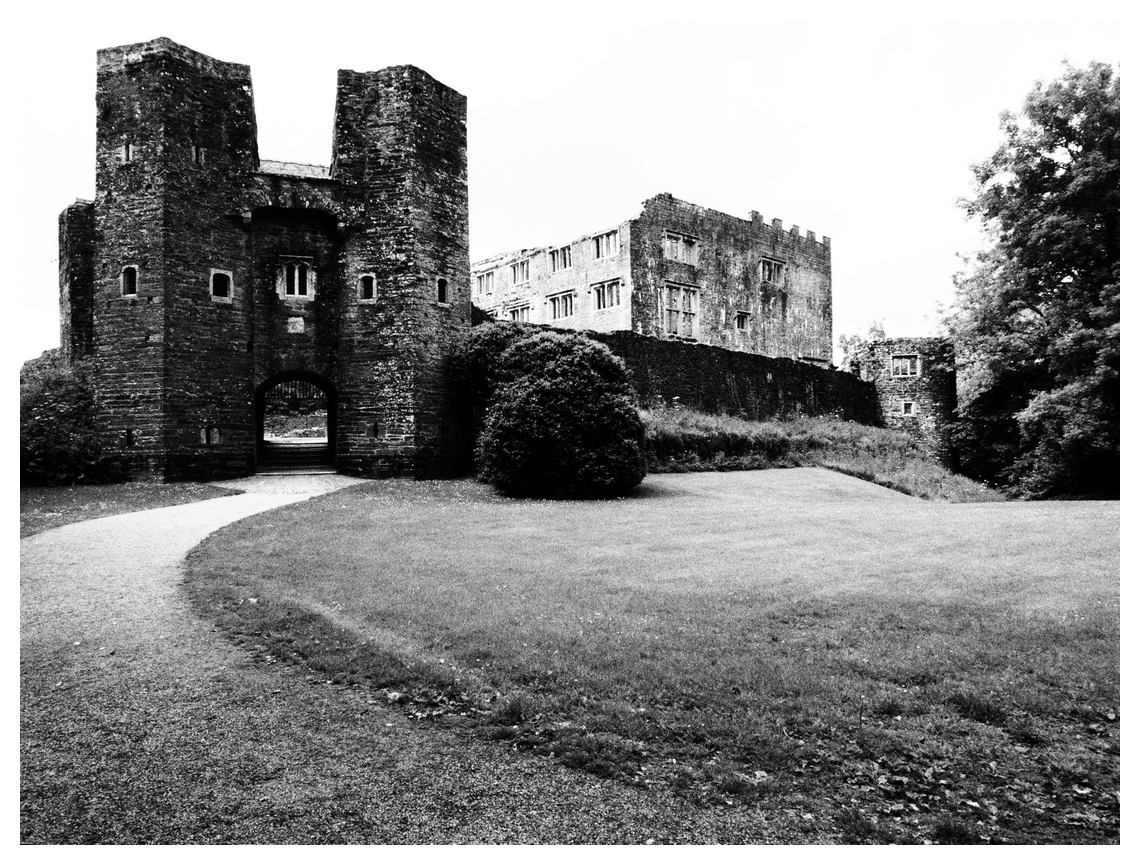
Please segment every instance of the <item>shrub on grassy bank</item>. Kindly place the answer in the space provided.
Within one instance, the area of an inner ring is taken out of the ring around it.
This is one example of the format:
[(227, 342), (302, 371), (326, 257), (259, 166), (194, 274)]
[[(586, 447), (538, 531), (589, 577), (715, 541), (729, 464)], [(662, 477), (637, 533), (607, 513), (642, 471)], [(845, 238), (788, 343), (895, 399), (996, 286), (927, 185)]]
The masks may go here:
[(69, 366), (63, 364), (58, 349), (53, 349), (26, 363), (21, 370), (20, 417), (20, 462), (21, 484), (29, 486), (51, 486), (71, 484), (111, 482), (123, 478), (123, 468), (119, 461), (103, 454), (94, 425), (94, 391), (85, 367), (80, 364)]
[(491, 396), (476, 454), (480, 479), (513, 496), (565, 498), (613, 496), (625, 492), (640, 483), (645, 474), (644, 429), (623, 364), (606, 347), (577, 334), (539, 333), (511, 344), (498, 358), (496, 376), (499, 382)]
[(645, 475), (644, 430), (624, 366), (607, 348), (581, 334), (552, 332), (513, 323), (492, 323), (473, 329), (452, 359), (452, 378), (472, 415), (473, 444), (477, 477), (509, 495), (558, 498), (611, 496), (636, 486)]
[(931, 500), (958, 502), (1001, 501), (1004, 497), (992, 489), (951, 472), (923, 452), (915, 440), (902, 432), (823, 417), (801, 417), (789, 420), (754, 421), (702, 413), (687, 408), (661, 408), (640, 412), (647, 428), (647, 450), (650, 472), (673, 472), (811, 466), (829, 468), (912, 495)]

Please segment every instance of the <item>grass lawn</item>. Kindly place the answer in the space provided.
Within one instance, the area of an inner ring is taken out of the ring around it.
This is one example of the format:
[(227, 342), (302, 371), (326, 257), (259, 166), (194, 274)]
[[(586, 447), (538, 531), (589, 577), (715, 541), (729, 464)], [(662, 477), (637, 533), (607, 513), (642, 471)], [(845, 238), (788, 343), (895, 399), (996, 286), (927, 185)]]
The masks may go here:
[(100, 485), (20, 488), (20, 533), (23, 537), (63, 525), (106, 516), (175, 505), (224, 496), (239, 494), (239, 491), (197, 483), (158, 484), (143, 482)]
[(652, 476), (628, 499), (599, 502), (510, 501), (471, 481), (371, 483), (245, 520), (212, 536), (189, 557), (188, 583), (197, 604), (243, 641), (320, 670), (331, 679), (376, 688), (417, 717), (466, 727), (621, 783), (667, 788), (708, 807), (796, 808), (814, 815), (804, 841), (837, 837), (850, 842), (1117, 842), (1119, 830), (1118, 503), (1099, 502), (939, 504), (922, 501), (821, 468)]

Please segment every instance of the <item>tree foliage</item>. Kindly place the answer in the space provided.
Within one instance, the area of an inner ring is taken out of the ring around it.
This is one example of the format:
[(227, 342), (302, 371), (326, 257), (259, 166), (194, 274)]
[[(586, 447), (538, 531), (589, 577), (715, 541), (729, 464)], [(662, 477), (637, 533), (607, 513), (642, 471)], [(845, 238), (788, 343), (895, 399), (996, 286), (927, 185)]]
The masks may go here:
[(1120, 77), (1108, 64), (1093, 63), (1086, 69), (1069, 68), (1054, 82), (1036, 85), (1020, 114), (1002, 114), (1003, 143), (989, 159), (974, 167), (976, 194), (964, 207), (984, 224), (991, 244), (956, 281), (957, 301), (947, 323), (955, 339), (962, 369), (960, 419), (955, 433), (962, 467), (976, 477), (1011, 487), (1030, 497), (1119, 494), (1119, 431)]
[(847, 372), (858, 373), (859, 369), (858, 359), (864, 352), (869, 344), (877, 340), (882, 340), (886, 338), (886, 332), (880, 319), (868, 323), (866, 337), (857, 332), (852, 334), (843, 334), (839, 336), (838, 342), (842, 358), (839, 369)]
[(118, 461), (103, 454), (94, 424), (94, 393), (87, 370), (82, 364), (67, 366), (62, 362), (57, 348), (23, 364), (20, 377), (20, 459), (21, 481), (22, 485), (55, 485), (105, 482), (122, 479), (123, 469)]

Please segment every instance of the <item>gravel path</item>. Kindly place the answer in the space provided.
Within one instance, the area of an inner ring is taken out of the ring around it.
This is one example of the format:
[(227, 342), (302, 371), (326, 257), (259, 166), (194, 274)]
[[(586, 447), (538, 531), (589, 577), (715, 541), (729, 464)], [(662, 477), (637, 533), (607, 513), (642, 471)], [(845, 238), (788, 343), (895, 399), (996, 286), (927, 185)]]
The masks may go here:
[(330, 685), (236, 647), (193, 613), (180, 588), (181, 562), (189, 549), (226, 523), (355, 483), (338, 476), (260, 478), (231, 482), (246, 494), (76, 523), (26, 538), (21, 543), (21, 838), (31, 843), (407, 843), (764, 842), (796, 840), (805, 827), (799, 814), (695, 809), (671, 797), (594, 778), (453, 730), (414, 721), (362, 693)]

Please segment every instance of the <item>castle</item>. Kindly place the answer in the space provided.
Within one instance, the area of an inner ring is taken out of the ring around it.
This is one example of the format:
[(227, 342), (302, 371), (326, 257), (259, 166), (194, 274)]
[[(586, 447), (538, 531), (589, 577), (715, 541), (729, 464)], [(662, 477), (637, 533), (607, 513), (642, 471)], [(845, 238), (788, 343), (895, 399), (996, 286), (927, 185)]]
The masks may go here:
[(67, 207), (60, 217), (61, 347), (67, 361), (88, 360), (96, 388), (96, 418), (105, 450), (123, 458), (135, 478), (203, 479), (249, 475), (270, 456), (265, 432), (266, 400), (282, 385), (303, 386), (327, 404), (326, 462), (340, 471), (368, 476), (454, 474), (467, 465), (467, 420), (449, 396), (446, 363), (449, 351), (472, 325), (472, 273), (477, 307), (498, 317), (591, 330), (625, 360), (643, 403), (667, 400), (754, 417), (800, 412), (821, 413), (912, 428), (934, 453), (945, 453), (945, 423), (953, 409), (953, 353), (942, 340), (880, 343), (859, 378), (831, 368), (831, 244), (753, 215), (745, 221), (661, 195), (649, 200), (638, 218), (567, 244), (469, 264), (465, 97), (413, 66), (338, 74), (331, 164), (317, 167), (260, 158), (249, 66), (218, 61), (162, 38), (97, 52), (96, 197)]
[(794, 226), (785, 231), (779, 218), (768, 224), (754, 211), (747, 221), (662, 194), (647, 201), (638, 217), (559, 246), (521, 250), (472, 263), (473, 304), (498, 318), (600, 332), (629, 330), (663, 339), (683, 340), (776, 357), (789, 357), (827, 367), (832, 357), (831, 241)]

